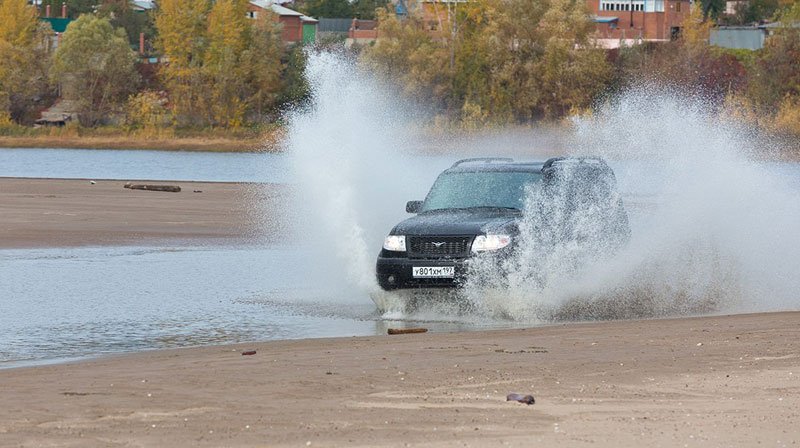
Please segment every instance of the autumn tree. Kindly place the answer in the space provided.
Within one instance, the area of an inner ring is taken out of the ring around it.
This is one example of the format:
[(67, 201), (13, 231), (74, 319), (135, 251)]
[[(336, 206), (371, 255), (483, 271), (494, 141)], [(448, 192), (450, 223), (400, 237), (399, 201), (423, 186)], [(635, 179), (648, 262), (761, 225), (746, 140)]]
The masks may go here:
[(709, 45), (709, 34), (714, 25), (710, 20), (703, 21), (702, 8), (695, 5), (684, 20), (679, 39), (673, 42), (663, 43), (648, 43), (620, 49), (619, 55), (616, 87), (622, 88), (629, 87), (631, 83), (648, 82), (667, 89), (677, 86), (683, 91), (702, 95), (709, 105), (722, 104), (730, 95), (735, 94), (747, 84), (748, 76), (745, 66), (733, 53)]
[(47, 53), (47, 25), (40, 23), (36, 17), (36, 9), (28, 4), (27, 0), (0, 0), (0, 121), (15, 120), (19, 122), (31, 119), (29, 115), (41, 98), (49, 93), (47, 74), (47, 66), (49, 59)]
[(781, 24), (766, 41), (763, 49), (754, 70), (754, 82), (750, 84), (749, 94), (753, 102), (765, 109), (773, 109), (777, 105), (783, 103), (792, 105), (800, 100), (800, 29), (796, 25), (800, 20), (800, 1), (791, 8), (787, 8), (781, 15)]
[(235, 127), (241, 125), (244, 120), (246, 105), (244, 96), (247, 85), (244, 72), (246, 68), (242, 56), (251, 38), (249, 20), (246, 16), (247, 8), (247, 0), (216, 0), (208, 18), (208, 49), (205, 56), (204, 68), (210, 83), (208, 87), (211, 103), (212, 123)]
[(158, 34), (157, 47), (168, 62), (162, 66), (159, 75), (169, 93), (172, 112), (178, 124), (201, 124), (208, 121), (210, 110), (207, 93), (208, 86), (203, 64), (208, 45), (206, 33), (207, 17), (212, 4), (207, 0), (160, 0), (158, 13), (155, 18), (155, 23)]
[(379, 38), (375, 45), (364, 53), (364, 60), (398, 83), (408, 92), (440, 100), (452, 114), (491, 116), (500, 121), (511, 120), (523, 121), (540, 118), (556, 118), (590, 106), (595, 97), (605, 89), (610, 80), (611, 70), (603, 51), (593, 47), (590, 36), (594, 28), (584, 2), (577, 0), (476, 0), (468, 2), (439, 5), (437, 31), (432, 32), (419, 13), (401, 21), (389, 10), (380, 13)]
[[(279, 105), (281, 93), (288, 87), (297, 87), (291, 85), (291, 73), (288, 73), (290, 61), (284, 64), (283, 60), (285, 53), (281, 38), (279, 26), (271, 13), (259, 15), (252, 23), (250, 43), (243, 53), (241, 59), (246, 62), (245, 79), (248, 85), (245, 99), (251, 119), (262, 120)], [(303, 55), (299, 45), (296, 50)], [(306, 82), (301, 72), (302, 81)]]
[(54, 55), (54, 60), (50, 75), (53, 82), (60, 84), (62, 89), (62, 96), (76, 101), (81, 122), (86, 125), (95, 125), (108, 120), (109, 114), (117, 110), (137, 87), (139, 77), (135, 67), (136, 57), (129, 45), (124, 30), (113, 28), (108, 20), (91, 15), (85, 14), (69, 25)]
[(433, 38), (420, 15), (414, 15), (401, 20), (388, 8), (378, 11), (378, 38), (374, 45), (366, 49), (363, 54), (364, 62), (373, 70), (396, 84), (409, 96), (436, 101), (443, 105), (450, 91), (452, 78), (448, 63), (448, 52), (444, 43)]
[(161, 71), (161, 78), (169, 93), (174, 116), (180, 125), (204, 125), (238, 127), (249, 121), (259, 120), (276, 105), (281, 85), (283, 47), (277, 22), (271, 12), (261, 11), (256, 19), (247, 18), (248, 0), (218, 0), (212, 5), (204, 1), (192, 3), (191, 11), (181, 10), (185, 3), (178, 0), (163, 0), (156, 20), (159, 36), (159, 45), (169, 62)]

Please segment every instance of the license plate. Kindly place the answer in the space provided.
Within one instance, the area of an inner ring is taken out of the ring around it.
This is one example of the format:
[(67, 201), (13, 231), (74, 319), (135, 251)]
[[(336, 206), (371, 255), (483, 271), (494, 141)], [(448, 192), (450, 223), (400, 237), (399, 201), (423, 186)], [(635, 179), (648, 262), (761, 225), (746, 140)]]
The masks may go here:
[(444, 266), (440, 267), (412, 267), (412, 276), (415, 278), (454, 278), (455, 271), (455, 267), (451, 266)]

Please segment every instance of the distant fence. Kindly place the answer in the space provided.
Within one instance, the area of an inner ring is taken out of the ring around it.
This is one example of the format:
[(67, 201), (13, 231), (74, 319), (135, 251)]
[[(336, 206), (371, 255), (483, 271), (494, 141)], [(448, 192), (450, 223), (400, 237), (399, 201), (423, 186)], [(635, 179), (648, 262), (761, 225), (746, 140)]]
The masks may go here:
[(347, 34), (352, 24), (353, 20), (352, 18), (319, 18), (318, 29), (319, 32), (328, 33), (338, 33)]
[(767, 34), (765, 29), (758, 27), (719, 27), (711, 30), (710, 35), (710, 44), (724, 48), (756, 50), (763, 48), (765, 39)]

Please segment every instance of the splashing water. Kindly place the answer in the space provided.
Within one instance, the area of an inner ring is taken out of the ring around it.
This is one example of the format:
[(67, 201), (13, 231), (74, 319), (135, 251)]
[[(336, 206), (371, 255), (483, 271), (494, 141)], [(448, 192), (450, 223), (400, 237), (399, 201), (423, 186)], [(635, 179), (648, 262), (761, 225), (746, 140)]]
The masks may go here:
[[(592, 118), (575, 120), (576, 133), (573, 139), (574, 155), (601, 155), (618, 165), (617, 174), (627, 179), (628, 211), (635, 216), (632, 240), (624, 249), (609, 256), (583, 257), (576, 263), (575, 255), (598, 243), (597, 238), (580, 243), (573, 239), (558, 241), (559, 251), (542, 254), (540, 234), (540, 214), (528, 206), (521, 226), (526, 233), (514, 262), (509, 288), (502, 290), (470, 290), (470, 297), (492, 313), (519, 319), (579, 319), (650, 317), (717, 312), (760, 311), (798, 308), (800, 280), (796, 273), (800, 255), (800, 236), (795, 230), (800, 224), (800, 205), (797, 188), (769, 164), (755, 162), (751, 156), (765, 150), (766, 142), (758, 141), (720, 116), (704, 109), (702, 98), (686, 98), (654, 90), (637, 89), (627, 92)], [(572, 223), (591, 233), (598, 220), (576, 218)], [(542, 203), (535, 194), (527, 203)]]
[[(752, 156), (764, 153), (766, 143), (707, 107), (702, 98), (690, 98), (652, 88), (633, 88), (605, 106), (592, 117), (574, 119), (574, 133), (568, 140), (571, 155), (603, 156), (614, 167), (632, 229), (630, 241), (622, 247), (603, 238), (608, 234), (596, 218), (601, 210), (589, 208), (560, 222), (562, 226), (544, 233), (542, 206), (547, 205), (550, 217), (565, 214), (566, 193), (545, 198), (535, 188), (529, 191), (520, 227), (523, 234), (515, 257), (501, 264), (473, 262), (473, 273), (463, 290), (475, 318), (498, 317), (520, 321), (574, 320), (793, 309), (800, 307), (800, 233), (800, 203), (797, 199), (800, 170), (793, 164), (787, 177), (776, 163), (756, 162)], [(388, 229), (402, 219), (405, 200), (421, 198), (437, 173), (459, 155), (433, 158), (419, 156), (416, 145), (427, 117), (342, 56), (329, 53), (311, 54), (307, 70), (314, 100), (310, 108), (291, 114), (287, 140), (300, 188), (297, 202), (305, 208), (303, 235), (321, 253), (310, 281), (325, 283), (331, 294), (362, 302), (371, 294), (381, 309), (390, 309), (395, 296), (380, 294), (374, 275), (375, 256)], [(508, 147), (481, 146), (480, 151), (485, 156), (508, 155)], [(571, 238), (553, 238), (554, 233), (563, 233), (567, 224)], [(427, 142), (433, 148), (443, 142)]]
[(358, 69), (353, 61), (339, 54), (327, 52), (309, 53), (307, 75), (313, 94), (313, 104), (307, 109), (294, 112), (289, 118), (288, 149), (300, 187), (295, 202), (303, 209), (302, 238), (318, 249), (319, 259), (312, 262), (314, 270), (310, 281), (326, 285), (328, 292), (350, 300), (363, 300), (367, 294), (379, 292), (374, 273), (375, 259), (386, 232), (404, 216), (404, 204), (410, 197), (423, 195), (432, 175), (430, 163), (406, 155), (413, 149), (408, 136), (415, 124), (416, 113), (384, 86)]

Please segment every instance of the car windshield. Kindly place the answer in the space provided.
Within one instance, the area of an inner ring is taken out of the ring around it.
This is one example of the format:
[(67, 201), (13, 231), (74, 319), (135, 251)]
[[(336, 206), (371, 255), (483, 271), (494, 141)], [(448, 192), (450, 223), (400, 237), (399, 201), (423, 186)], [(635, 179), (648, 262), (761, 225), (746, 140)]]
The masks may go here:
[(522, 209), (523, 205), (526, 186), (541, 179), (541, 175), (535, 172), (501, 171), (486, 171), (484, 172), (454, 172), (441, 174), (436, 180), (423, 204), (421, 211), (483, 207), (490, 207)]

